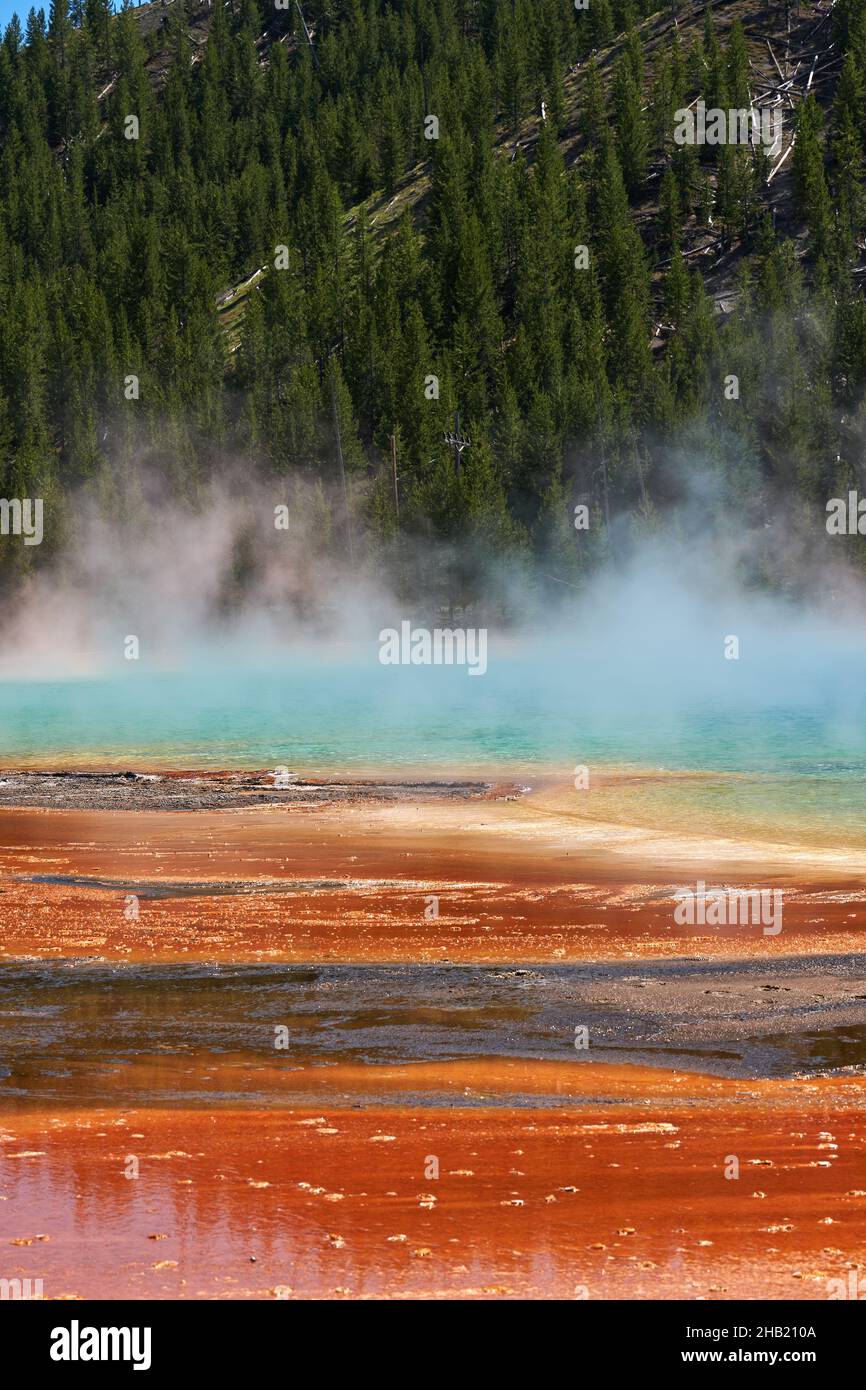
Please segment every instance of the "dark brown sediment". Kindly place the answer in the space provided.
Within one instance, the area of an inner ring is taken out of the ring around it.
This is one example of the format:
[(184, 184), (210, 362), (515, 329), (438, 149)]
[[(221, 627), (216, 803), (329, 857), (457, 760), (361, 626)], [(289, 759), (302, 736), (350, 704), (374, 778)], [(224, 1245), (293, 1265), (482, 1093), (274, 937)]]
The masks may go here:
[(261, 805), (312, 807), (370, 801), (397, 802), (419, 797), (424, 799), (513, 796), (520, 793), (516, 785), (473, 780), (431, 780), (306, 778), (287, 770), (279, 778), (274, 770), (103, 770), (0, 770), (0, 807), (30, 807), (85, 811), (178, 811), (232, 809)]

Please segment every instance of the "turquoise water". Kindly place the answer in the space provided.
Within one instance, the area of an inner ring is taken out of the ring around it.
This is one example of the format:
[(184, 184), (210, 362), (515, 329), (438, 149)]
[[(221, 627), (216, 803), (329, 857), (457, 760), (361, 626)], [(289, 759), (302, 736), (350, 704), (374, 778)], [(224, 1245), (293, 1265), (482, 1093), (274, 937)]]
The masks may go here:
[(557, 679), (528, 662), (513, 659), (475, 679), (459, 668), (387, 668), (339, 662), (260, 669), (219, 669), (60, 682), (0, 682), (0, 756), (9, 765), (93, 761), (99, 764), (152, 761), (173, 766), (318, 768), (519, 766), (585, 764), (806, 774), (844, 779), (866, 776), (866, 685), (858, 706), (833, 700), (810, 704), (797, 699), (732, 700), (729, 692), (693, 694), (660, 707), (646, 688), (604, 690), (572, 678), (565, 666)]
[(239, 650), (232, 661), (202, 655), (187, 668), (156, 673), (130, 661), (113, 677), (59, 681), (0, 681), (0, 761), (7, 766), (50, 765), (291, 768), (302, 772), (357, 773), (369, 770), (499, 770), (521, 775), (543, 768), (570, 780), (576, 765), (731, 774), (703, 781), (700, 789), (678, 782), (668, 793), (672, 808), (697, 795), (710, 817), (731, 824), (737, 817), (778, 827), (805, 822), (857, 836), (866, 825), (866, 646), (842, 643), (824, 651), (819, 661), (806, 641), (754, 644), (749, 661), (725, 662), (715, 634), (681, 652), (675, 640), (612, 650), (596, 644), (490, 642), (487, 672), (475, 678), (463, 667), (382, 666), (375, 641), (335, 648), (324, 654), (308, 647), (278, 657)]
[(415, 767), (602, 764), (803, 773), (843, 778), (866, 775), (866, 651), (838, 666), (783, 671), (772, 660), (762, 668), (715, 660), (711, 669), (664, 659), (599, 664), (574, 652), (543, 647), (495, 649), (492, 639), (486, 674), (472, 677), (465, 667), (382, 666), (369, 646), (338, 650), (325, 660), (302, 650), (297, 658), (261, 661), (246, 655), (229, 664), (206, 659), (188, 668), (155, 673), (124, 662), (117, 676), (63, 681), (0, 681), (0, 757), (9, 764), (94, 759), (100, 763), (151, 760), (176, 766), (287, 766), (299, 768)]

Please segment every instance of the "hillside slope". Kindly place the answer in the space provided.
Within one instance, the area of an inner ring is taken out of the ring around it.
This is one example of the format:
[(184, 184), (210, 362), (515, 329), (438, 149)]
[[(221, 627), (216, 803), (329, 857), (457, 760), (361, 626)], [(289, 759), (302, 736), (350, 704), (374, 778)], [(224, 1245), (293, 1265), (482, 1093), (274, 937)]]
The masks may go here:
[[(784, 513), (795, 527), (822, 527), (826, 501), (859, 481), (866, 352), (864, 204), (866, 0), (767, 6), (748, 0), (655, 7), (599, 0), (580, 12), (567, 0), (332, 1), (277, 11), (263, 0), (152, 4), (111, 16), (106, 0), (70, 12), (59, 0), (47, 25), (33, 15), (23, 36), (13, 21), (0, 45), (0, 458), (5, 496), (46, 498), (45, 544), (37, 550), (4, 535), (0, 563), (10, 583), (69, 539), (73, 513), (64, 500), (83, 488), (130, 521), (147, 503), (130, 479), (143, 461), (169, 492), (192, 502), (228, 459), (291, 485), (323, 551), (352, 539), (375, 564), (420, 537), (461, 544), (464, 554), (525, 556), (568, 583), (649, 527), (708, 478), (715, 504), (760, 527)], [(782, 120), (775, 145), (677, 143), (678, 112), (751, 109)], [(447, 568), (449, 592), (472, 593), (477, 565)]]

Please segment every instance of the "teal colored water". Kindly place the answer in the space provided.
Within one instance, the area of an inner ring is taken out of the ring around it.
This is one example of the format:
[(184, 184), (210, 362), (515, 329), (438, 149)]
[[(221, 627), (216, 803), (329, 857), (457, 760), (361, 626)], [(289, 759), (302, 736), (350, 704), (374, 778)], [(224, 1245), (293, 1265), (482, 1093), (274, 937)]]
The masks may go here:
[(734, 775), (669, 788), (671, 803), (698, 796), (709, 818), (729, 822), (738, 816), (783, 829), (788, 824), (824, 825), (857, 836), (866, 823), (866, 651), (842, 647), (818, 663), (808, 648), (794, 643), (747, 662), (720, 661), (717, 642), (681, 657), (677, 650), (612, 652), (556, 645), (519, 646), (491, 639), (487, 672), (473, 678), (464, 667), (382, 666), (375, 642), (333, 650), (327, 659), (307, 648), (276, 661), (239, 653), (232, 662), (203, 658), (187, 668), (155, 674), (130, 661), (116, 677), (68, 681), (0, 681), (0, 759), (8, 766), (34, 765), (272, 767), (351, 774), (370, 769), (512, 769), (515, 775), (544, 767), (569, 778), (575, 766), (710, 771)]
[(586, 763), (826, 775), (842, 779), (866, 775), (866, 658), (855, 676), (849, 668), (844, 689), (827, 680), (765, 689), (731, 666), (720, 666), (718, 688), (687, 679), (673, 668), (642, 672), (595, 672), (567, 655), (506, 651), (478, 678), (462, 667), (385, 666), (353, 653), (324, 662), (305, 657), (269, 665), (213, 664), (152, 675), (130, 663), (118, 677), (62, 681), (0, 681), (0, 755), (8, 764), (90, 759), (102, 762), (149, 761), (176, 766), (287, 766), (296, 768), (423, 767)]

